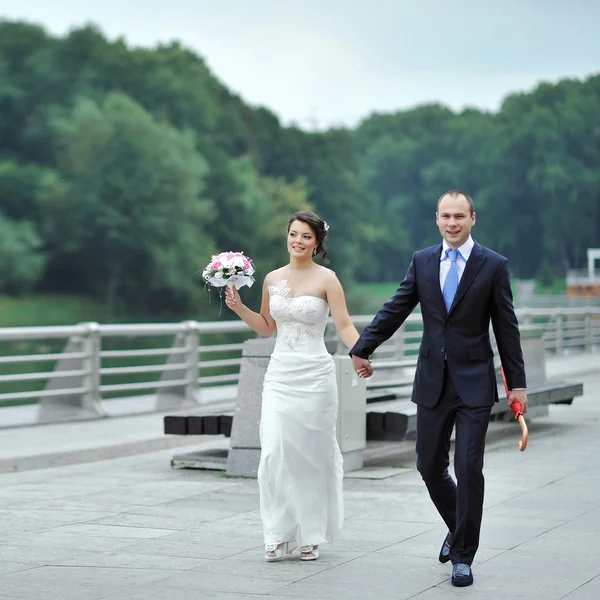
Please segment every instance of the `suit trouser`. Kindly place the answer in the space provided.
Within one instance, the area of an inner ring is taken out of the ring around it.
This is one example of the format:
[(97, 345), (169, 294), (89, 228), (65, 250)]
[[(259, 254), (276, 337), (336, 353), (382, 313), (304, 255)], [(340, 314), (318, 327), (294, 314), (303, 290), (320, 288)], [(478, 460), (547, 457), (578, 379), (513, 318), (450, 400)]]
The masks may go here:
[[(491, 410), (491, 406), (471, 408), (465, 405), (459, 397), (446, 366), (444, 376), (444, 384), (438, 403), (432, 408), (417, 406), (417, 467), (426, 485), (431, 498), (453, 537), (450, 550), (450, 559), (453, 564), (460, 563), (472, 564), (479, 542), (484, 496), (484, 482), (483, 469), (485, 440)], [(451, 432), (456, 425), (454, 466), (457, 484), (448, 473)]]

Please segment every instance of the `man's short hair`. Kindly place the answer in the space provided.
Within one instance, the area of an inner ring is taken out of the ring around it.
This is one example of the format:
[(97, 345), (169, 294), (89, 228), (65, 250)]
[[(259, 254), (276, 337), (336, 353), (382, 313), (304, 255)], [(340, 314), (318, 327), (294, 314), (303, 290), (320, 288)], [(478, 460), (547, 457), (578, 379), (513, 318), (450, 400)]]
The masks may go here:
[(450, 196), (454, 198), (458, 196), (463, 196), (466, 200), (469, 206), (470, 212), (472, 216), (474, 209), (474, 204), (471, 196), (464, 191), (459, 189), (453, 189), (448, 191), (447, 191), (441, 195), (437, 202), (436, 212), (438, 209), (439, 211), (439, 207), (441, 200), (447, 196)]

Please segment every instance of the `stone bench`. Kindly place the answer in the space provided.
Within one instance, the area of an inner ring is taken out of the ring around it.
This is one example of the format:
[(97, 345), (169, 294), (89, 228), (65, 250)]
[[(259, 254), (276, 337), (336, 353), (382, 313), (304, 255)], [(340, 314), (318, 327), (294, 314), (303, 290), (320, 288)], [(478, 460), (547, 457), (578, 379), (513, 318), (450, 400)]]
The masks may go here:
[[(416, 367), (417, 357), (394, 360), (387, 359), (390, 353), (384, 346), (383, 359), (379, 358), (372, 363), (378, 372), (366, 382), (366, 402), (370, 403), (396, 399), (403, 394), (409, 393), (412, 386), (412, 370)], [(217, 415), (212, 414), (204, 415), (197, 413), (185, 416), (177, 415), (169, 415), (164, 418), (164, 433), (171, 435), (214, 435), (223, 434), (229, 438), (231, 434), (233, 415), (233, 411)], [(272, 340), (252, 340), (246, 347), (253, 347), (266, 348), (263, 352), (271, 352)], [(257, 363), (247, 354), (246, 361), (261, 369), (266, 369), (267, 362), (263, 360)], [(327, 344), (329, 350), (334, 356), (339, 347), (338, 340), (330, 340)], [(242, 383), (243, 387), (257, 383), (253, 380)], [(408, 377), (404, 374), (409, 370)], [(262, 378), (260, 382), (262, 390)]]
[[(230, 437), (230, 447), (225, 457), (220, 451), (201, 451), (173, 457), (171, 461), (172, 466), (204, 468), (213, 468), (218, 463), (232, 476), (255, 477), (260, 457), (259, 423), (260, 419), (263, 381), (274, 345), (274, 338), (248, 340), (244, 342), (235, 409), (232, 415), (210, 415), (212, 421), (226, 417), (231, 420)], [(344, 469), (351, 470), (361, 468), (366, 444), (366, 381), (360, 378), (353, 372), (350, 356), (346, 355), (334, 355), (338, 393), (343, 400), (339, 405), (337, 426), (338, 440), (344, 461)], [(215, 426), (207, 432), (205, 415), (169, 415), (164, 419), (165, 433), (179, 435), (206, 435), (215, 431)], [(197, 423), (195, 429), (190, 427), (190, 423)]]
[[(417, 407), (409, 398), (375, 403), (367, 405), (367, 439), (371, 441), (400, 441), (414, 439), (416, 432), (416, 417)], [(582, 383), (556, 382), (549, 382), (545, 385), (536, 385), (528, 389), (529, 408), (526, 418), (538, 417), (548, 413), (548, 405), (553, 404), (570, 404), (575, 397), (583, 395), (583, 387)], [(507, 406), (505, 393), (503, 388), (499, 394), (500, 402), (493, 404), (490, 421), (507, 421), (515, 419)]]
[(230, 438), (233, 419), (233, 413), (226, 414), (198, 415), (189, 415), (187, 416), (175, 415), (164, 416), (164, 433), (172, 435), (223, 435)]
[(375, 372), (373, 376), (367, 380), (366, 387), (366, 401), (368, 404), (396, 399), (410, 394), (413, 382), (413, 372), (417, 365), (417, 356), (400, 360), (374, 360), (373, 365)]
[[(366, 441), (400, 441), (414, 439), (416, 432), (416, 415), (417, 407), (409, 398), (386, 401), (371, 402), (366, 407)], [(164, 420), (164, 433), (174, 435), (223, 435), (230, 438), (233, 422), (233, 413), (214, 415), (166, 416)], [(547, 414), (549, 404), (571, 404), (574, 398), (583, 394), (583, 387), (582, 383), (558, 382), (551, 382), (545, 385), (538, 385), (528, 390), (529, 408), (527, 418), (537, 417)], [(499, 391), (500, 401), (492, 406), (490, 421), (508, 421), (513, 419), (506, 403), (506, 396), (503, 389)]]
[[(410, 401), (412, 378), (405, 375), (405, 370), (416, 368), (416, 358), (379, 362), (379, 371), (372, 381), (359, 379), (351, 369), (351, 362), (346, 355), (334, 355), (337, 362), (338, 391), (340, 398), (338, 421), (338, 438), (347, 469), (360, 468), (366, 441), (400, 441), (414, 439), (416, 431), (416, 405)], [(165, 433), (180, 435), (224, 435), (232, 438), (229, 451), (218, 459), (228, 474), (235, 476), (255, 476), (260, 454), (259, 430), (262, 383), (273, 347), (273, 339), (245, 341), (235, 411), (231, 413), (212, 415), (165, 416)], [(548, 380), (546, 376), (543, 331), (536, 327), (522, 326), (521, 337), (528, 382), (529, 418), (548, 414), (549, 404), (570, 404), (575, 397), (583, 394), (583, 383)], [(499, 401), (492, 408), (490, 421), (514, 420), (506, 402), (498, 361), (496, 366)], [(208, 461), (214, 465), (216, 457), (199, 452), (188, 460), (179, 461), (181, 465), (202, 467)], [(383, 372), (392, 370), (394, 377), (385, 379)], [(378, 361), (372, 362), (377, 370)]]

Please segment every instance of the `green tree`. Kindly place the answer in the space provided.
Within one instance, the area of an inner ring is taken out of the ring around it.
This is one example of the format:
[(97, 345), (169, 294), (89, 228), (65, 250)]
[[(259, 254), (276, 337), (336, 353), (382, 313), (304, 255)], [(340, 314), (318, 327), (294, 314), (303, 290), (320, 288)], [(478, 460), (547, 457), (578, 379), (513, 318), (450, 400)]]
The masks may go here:
[(42, 242), (33, 225), (27, 221), (17, 222), (8, 219), (0, 212), (0, 292), (12, 295), (19, 295), (29, 291), (33, 288), (41, 274), (45, 261), (45, 257), (41, 250)]
[(285, 264), (289, 259), (286, 242), (287, 223), (293, 213), (301, 209), (313, 209), (307, 200), (307, 191), (305, 182), (301, 179), (289, 184), (282, 178), (276, 179), (259, 175), (250, 157), (243, 157), (230, 163), (230, 178), (231, 186), (235, 191), (235, 195), (229, 196), (226, 202), (219, 207), (219, 216), (215, 225), (223, 244), (218, 247), (220, 251), (232, 250), (241, 251), (253, 259), (256, 270), (256, 284), (249, 290), (244, 289), (243, 293), (246, 302), (258, 309), (260, 305), (262, 286), (262, 281), (268, 272)]
[(6, 217), (15, 220), (30, 220), (39, 228), (39, 214), (37, 200), (40, 190), (49, 171), (32, 164), (21, 165), (13, 161), (0, 162), (0, 209)]
[(13, 227), (33, 227), (46, 261), (36, 286), (41, 290), (68, 290), (104, 298), (110, 305), (119, 300), (140, 311), (181, 313), (202, 304), (197, 274), (213, 251), (234, 248), (253, 254), (260, 273), (287, 259), (281, 230), (292, 212), (307, 205), (330, 223), (330, 265), (349, 288), (354, 280), (396, 280), (403, 275), (413, 250), (440, 241), (434, 222), (435, 201), (446, 188), (464, 188), (474, 196), (479, 217), (474, 237), (509, 257), (514, 274), (528, 278), (551, 270), (558, 277), (568, 268), (583, 266), (587, 247), (600, 245), (600, 76), (539, 85), (533, 92), (508, 96), (499, 111), (493, 114), (470, 109), (458, 113), (436, 103), (392, 114), (373, 114), (355, 129), (308, 133), (295, 127), (284, 127), (270, 110), (251, 107), (222, 85), (200, 57), (176, 41), (150, 48), (130, 48), (122, 38), (110, 42), (95, 25), (76, 28), (63, 37), (51, 36), (40, 26), (0, 20), (0, 209)]
[(145, 310), (159, 310), (162, 302), (170, 302), (175, 307), (188, 306), (198, 298), (199, 286), (193, 275), (201, 266), (197, 258), (214, 250), (209, 230), (214, 214), (212, 203), (201, 198), (206, 163), (196, 151), (194, 136), (188, 132), (182, 133), (153, 119), (144, 109), (123, 94), (109, 94), (101, 105), (86, 99), (79, 99), (72, 111), (51, 123), (56, 136), (57, 162), (64, 181), (48, 176), (40, 202), (45, 224), (44, 235), (52, 252), (51, 275), (84, 282), (84, 289), (96, 295), (102, 294), (110, 308), (120, 298)]

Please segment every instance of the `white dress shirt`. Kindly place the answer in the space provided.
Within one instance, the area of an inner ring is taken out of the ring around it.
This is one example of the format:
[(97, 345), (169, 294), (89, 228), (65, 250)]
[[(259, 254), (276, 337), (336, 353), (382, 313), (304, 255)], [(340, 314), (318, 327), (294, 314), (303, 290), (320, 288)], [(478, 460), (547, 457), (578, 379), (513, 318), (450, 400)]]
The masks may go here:
[[(474, 240), (470, 235), (469, 237), (462, 246), (458, 248), (460, 255), (457, 255), (457, 259), (458, 281), (460, 281), (466, 265), (474, 246)], [(445, 239), (444, 238), (440, 262), (440, 270), (439, 274), (440, 278), (440, 288), (443, 290), (446, 277), (449, 271), (451, 262), (450, 258), (446, 256), (446, 252), (450, 248)]]

